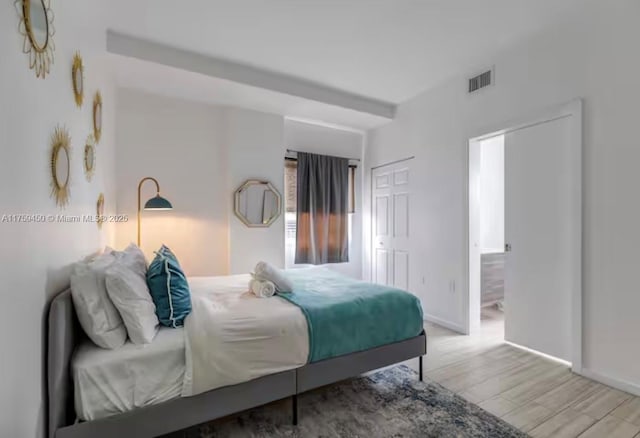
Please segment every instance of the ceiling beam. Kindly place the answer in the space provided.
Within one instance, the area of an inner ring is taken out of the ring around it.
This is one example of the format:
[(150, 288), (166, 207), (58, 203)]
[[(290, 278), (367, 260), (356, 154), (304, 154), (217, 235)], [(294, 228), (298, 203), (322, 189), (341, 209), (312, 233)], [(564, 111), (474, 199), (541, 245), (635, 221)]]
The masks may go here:
[(354, 94), (300, 78), (218, 58), (180, 49), (138, 38), (122, 34), (109, 30), (107, 34), (107, 52), (115, 54), (135, 58), (209, 76), (282, 93), (337, 106), (390, 119), (394, 118), (397, 105)]

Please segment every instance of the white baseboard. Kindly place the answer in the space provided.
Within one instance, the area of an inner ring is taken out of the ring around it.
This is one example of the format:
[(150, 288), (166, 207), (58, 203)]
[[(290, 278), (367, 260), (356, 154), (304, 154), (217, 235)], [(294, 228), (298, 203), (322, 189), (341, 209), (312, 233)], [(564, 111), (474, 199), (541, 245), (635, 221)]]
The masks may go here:
[(579, 374), (585, 377), (622, 391), (638, 396), (640, 396), (640, 385), (638, 384), (615, 378), (590, 370), (584, 367)]
[(425, 313), (423, 316), (424, 320), (441, 326), (454, 331), (461, 334), (466, 334), (465, 328), (457, 324), (429, 314)]
[[(541, 352), (527, 347), (504, 339), (505, 344), (509, 345), (515, 348), (517, 348), (535, 355), (543, 357), (547, 359), (561, 364), (568, 367), (573, 367), (570, 361), (553, 356)], [(575, 369), (574, 372), (578, 372)]]

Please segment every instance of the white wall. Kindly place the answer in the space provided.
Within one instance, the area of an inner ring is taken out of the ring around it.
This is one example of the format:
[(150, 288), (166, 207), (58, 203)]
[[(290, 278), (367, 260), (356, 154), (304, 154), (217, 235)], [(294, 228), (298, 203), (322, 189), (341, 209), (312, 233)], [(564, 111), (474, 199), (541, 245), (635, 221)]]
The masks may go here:
[[(141, 246), (149, 259), (163, 242), (175, 251), (187, 275), (192, 276), (226, 275), (249, 272), (260, 259), (284, 267), (284, 224), (282, 216), (268, 228), (247, 228), (233, 213), (233, 193), (246, 179), (267, 179), (282, 193), (284, 174), (283, 160), (284, 148), (283, 117), (254, 111), (205, 104), (122, 89), (118, 91), (117, 178), (117, 213), (129, 215), (130, 221), (117, 228), (117, 247), (123, 247), (136, 239), (137, 185), (142, 177), (151, 176), (159, 179), (162, 195), (172, 202), (174, 210), (162, 212), (143, 211)], [(142, 204), (155, 194), (155, 185), (148, 181), (143, 187)]]
[[(637, 277), (640, 212), (638, 198), (640, 150), (637, 146), (640, 59), (635, 55), (640, 34), (636, 21), (640, 13), (640, 2), (629, 0), (602, 3), (591, 0), (564, 22), (494, 58), (483, 60), (483, 65), (496, 65), (496, 86), (472, 96), (466, 95), (466, 72), (401, 105), (395, 121), (370, 133), (366, 168), (415, 154), (415, 186), (420, 188), (414, 213), (424, 225), (414, 236), (417, 251), (422, 261), (422, 270), (415, 275), (426, 275), (426, 283), (419, 292), (426, 294), (425, 312), (458, 327), (464, 326), (463, 279), (466, 271), (465, 218), (468, 139), (506, 126), (515, 118), (523, 118), (544, 108), (580, 97), (584, 98), (584, 254), (583, 259), (584, 301), (583, 318), (584, 352), (583, 365), (593, 374), (631, 383), (630, 387), (640, 392), (640, 351), (638, 344), (640, 296), (637, 292)], [(452, 291), (448, 284), (453, 279), (458, 286)]]
[[(248, 228), (233, 213), (233, 193), (246, 179), (264, 179), (270, 181), (284, 195), (284, 156), (287, 147), (319, 153), (356, 157), (362, 156), (363, 134), (285, 120), (282, 116), (243, 109), (209, 105), (130, 90), (118, 90), (117, 123), (117, 212), (129, 215), (130, 221), (117, 227), (116, 244), (120, 249), (136, 239), (137, 184), (145, 175), (159, 179), (163, 196), (172, 202), (174, 209), (168, 212), (142, 212), (142, 247), (149, 259), (163, 242), (175, 250), (188, 276), (249, 273), (258, 261), (264, 260), (284, 268), (284, 214), (268, 228)], [(361, 278), (361, 207), (353, 218), (354, 230), (350, 263), (333, 267), (353, 277)], [(142, 203), (155, 194), (155, 186), (149, 181), (143, 188)], [(361, 183), (357, 181), (357, 199), (361, 198)]]
[(504, 136), (500, 135), (480, 142), (480, 153), (481, 157), (480, 164), (480, 245), (482, 253), (489, 253), (502, 252), (504, 248), (505, 201), (504, 196)]
[[(267, 179), (282, 193), (284, 173), (283, 117), (254, 111), (210, 105), (127, 90), (118, 90), (117, 181), (118, 214), (128, 214), (132, 220), (117, 229), (117, 243), (120, 248), (136, 240), (137, 183), (145, 176), (157, 177), (163, 195), (172, 202), (174, 210), (166, 212), (142, 212), (142, 247), (148, 258), (163, 242), (175, 251), (188, 276), (224, 275), (249, 272), (260, 259), (280, 266), (284, 266), (284, 225), (282, 217), (268, 228), (247, 228), (233, 213), (233, 192), (247, 179)], [(142, 202), (155, 195), (155, 185), (148, 181), (143, 188)]]
[[(117, 232), (117, 246), (121, 248), (136, 240), (137, 185), (143, 177), (150, 176), (159, 180), (162, 195), (172, 202), (174, 210), (165, 212), (142, 211), (141, 247), (150, 261), (154, 256), (154, 252), (164, 243), (175, 252), (188, 275), (225, 275), (229, 269), (229, 211), (227, 149), (223, 141), (224, 108), (150, 95), (129, 90), (119, 90), (117, 112), (118, 125), (116, 154), (117, 194), (117, 209), (119, 214), (128, 214), (130, 221), (119, 226)], [(155, 186), (151, 180), (144, 184), (142, 192), (142, 204), (155, 195)]]
[[(230, 208), (233, 200), (233, 193), (246, 179), (268, 179), (282, 195), (284, 183), (284, 117), (249, 110), (229, 109), (225, 117), (226, 136), (225, 143), (228, 147), (229, 184), (230, 189), (226, 191)], [(249, 273), (258, 261), (262, 260), (284, 268), (284, 213), (268, 228), (248, 228), (230, 211), (230, 274)]]
[[(299, 121), (287, 119), (285, 123), (285, 140), (286, 148), (298, 151), (351, 158), (362, 159), (363, 155), (364, 138), (363, 133), (341, 129), (337, 129)], [(351, 216), (352, 224), (348, 263), (327, 265), (332, 269), (355, 278), (362, 278), (362, 242), (363, 236), (362, 215), (362, 167), (359, 162), (355, 177), (356, 206), (355, 211)]]
[[(115, 97), (109, 72), (103, 63), (105, 28), (99, 24), (105, 6), (100, 2), (52, 2), (55, 15), (55, 62), (50, 75), (44, 80), (38, 79), (28, 67), (28, 56), (22, 53), (23, 40), (18, 31), (18, 18), (12, 2), (6, 1), (0, 8), (0, 151), (0, 216), (7, 214), (42, 214), (95, 215), (98, 194), (105, 192), (105, 213), (114, 214), (115, 188), (113, 146), (115, 127)], [(45, 434), (44, 339), (47, 305), (51, 297), (69, 286), (70, 264), (112, 242), (113, 226), (108, 224), (99, 230), (95, 223), (5, 223), (0, 221), (2, 297), (4, 305), (0, 336), (0, 437), (38, 438)], [(50, 195), (50, 136), (58, 124), (66, 126), (72, 138), (70, 203), (64, 211), (58, 208)], [(84, 140), (92, 132), (91, 117), (92, 95), (98, 87), (102, 91), (104, 112), (102, 141), (97, 147), (97, 170), (91, 183), (85, 180), (82, 167)], [(71, 71), (74, 51), (80, 51), (85, 61), (85, 104), (80, 110), (76, 106), (72, 92)]]

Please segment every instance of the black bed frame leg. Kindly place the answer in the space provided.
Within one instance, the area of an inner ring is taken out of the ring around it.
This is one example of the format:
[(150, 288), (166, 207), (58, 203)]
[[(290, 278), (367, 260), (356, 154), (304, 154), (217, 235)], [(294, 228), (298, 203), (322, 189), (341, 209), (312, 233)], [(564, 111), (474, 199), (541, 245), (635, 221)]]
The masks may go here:
[(299, 425), (298, 424), (298, 410), (297, 395), (293, 395), (292, 398), (292, 424), (295, 426)]
[(419, 356), (419, 379), (422, 383), (423, 379), (423, 356)]

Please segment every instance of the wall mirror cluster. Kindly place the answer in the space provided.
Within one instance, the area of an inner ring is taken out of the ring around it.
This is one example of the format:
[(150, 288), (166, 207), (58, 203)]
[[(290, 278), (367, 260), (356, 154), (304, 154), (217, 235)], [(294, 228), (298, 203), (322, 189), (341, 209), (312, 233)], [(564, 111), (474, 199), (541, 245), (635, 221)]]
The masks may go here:
[[(51, 8), (51, 0), (13, 0), (20, 21), (18, 29), (23, 38), (23, 52), (29, 56), (29, 68), (34, 70), (38, 78), (45, 78), (49, 73), (54, 60), (55, 45), (53, 39), (55, 32), (54, 23), (54, 14)], [(71, 138), (66, 128), (58, 126), (51, 137), (50, 162), (50, 177), (51, 195), (57, 206), (63, 208), (68, 204), (70, 195), (71, 163)], [(88, 136), (83, 149), (83, 169), (87, 181), (91, 181), (95, 171), (96, 163), (96, 150), (95, 145), (101, 140), (103, 111), (102, 104), (102, 97), (99, 91), (94, 94), (92, 109), (92, 122), (93, 134)], [(84, 79), (84, 65), (80, 53), (75, 52), (71, 67), (71, 76), (75, 103), (80, 109), (83, 104), (85, 88)], [(100, 217), (104, 209), (104, 197), (101, 193), (97, 205), (98, 213)]]
[(234, 207), (234, 211), (237, 217), (248, 227), (269, 227), (281, 215), (282, 202), (280, 193), (277, 190), (270, 182), (259, 180), (247, 180), (235, 191)]
[(19, 30), (24, 39), (23, 44), (23, 52), (29, 56), (29, 64), (30, 68), (35, 70), (36, 76), (44, 79), (50, 71), (50, 67), (54, 60), (54, 54), (55, 46), (53, 41), (53, 37), (55, 33), (53, 22), (54, 15), (50, 8), (50, 0), (15, 0), (14, 4), (20, 18)]

